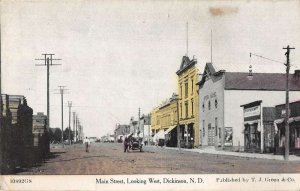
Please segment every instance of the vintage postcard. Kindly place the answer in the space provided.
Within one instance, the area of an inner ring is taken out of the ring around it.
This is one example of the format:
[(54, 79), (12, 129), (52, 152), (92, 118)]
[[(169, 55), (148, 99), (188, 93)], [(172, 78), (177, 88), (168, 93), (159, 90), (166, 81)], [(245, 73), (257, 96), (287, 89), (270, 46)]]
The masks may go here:
[(300, 190), (300, 1), (275, 0), (257, 1), (196, 1), (170, 0), (166, 1), (76, 0), (0, 0), (1, 7), (0, 106), (0, 190), (92, 190)]

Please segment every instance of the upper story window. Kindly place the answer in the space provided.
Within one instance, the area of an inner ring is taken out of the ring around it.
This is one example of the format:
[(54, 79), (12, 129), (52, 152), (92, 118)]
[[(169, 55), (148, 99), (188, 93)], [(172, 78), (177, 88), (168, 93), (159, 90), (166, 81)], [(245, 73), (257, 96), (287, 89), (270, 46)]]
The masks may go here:
[(182, 99), (182, 84), (180, 84), (180, 96)]
[(189, 97), (188, 96), (188, 82), (185, 82), (185, 98)]
[(194, 108), (194, 101), (195, 100), (191, 99), (191, 111), (192, 117), (194, 114), (194, 110), (193, 112)]
[(188, 118), (188, 102), (185, 102), (185, 110), (186, 118)]
[(205, 135), (205, 120), (202, 121), (203, 125), (203, 138)]
[(216, 98), (215, 100), (215, 108), (219, 107), (218, 106), (218, 102)]
[(215, 136), (219, 135), (217, 134), (218, 128), (218, 118), (215, 118)]
[(194, 92), (194, 81), (195, 80), (191, 79), (191, 94), (195, 93)]
[(209, 100), (208, 105), (208, 110), (211, 110), (211, 102)]
[(182, 103), (180, 103), (180, 116), (182, 119)]
[(204, 101), (202, 105), (203, 113), (205, 110), (205, 106)]

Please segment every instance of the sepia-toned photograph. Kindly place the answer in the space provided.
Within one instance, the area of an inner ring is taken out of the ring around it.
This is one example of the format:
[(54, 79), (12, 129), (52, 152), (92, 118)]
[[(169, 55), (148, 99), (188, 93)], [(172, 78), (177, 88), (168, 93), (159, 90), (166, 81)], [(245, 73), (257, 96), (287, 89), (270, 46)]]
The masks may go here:
[(256, 1), (252, 0), (222, 1), (171, 0), (165, 1), (99, 0), (53, 0), (0, 0), (0, 40), (0, 190), (113, 190), (117, 189), (148, 190), (300, 190), (300, 5), (300, 0), (276, 0)]

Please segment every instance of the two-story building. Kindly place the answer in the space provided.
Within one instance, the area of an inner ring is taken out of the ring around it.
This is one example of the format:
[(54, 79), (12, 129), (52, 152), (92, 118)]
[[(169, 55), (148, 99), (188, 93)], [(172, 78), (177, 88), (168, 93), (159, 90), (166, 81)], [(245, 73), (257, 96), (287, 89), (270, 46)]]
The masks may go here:
[(151, 112), (151, 129), (153, 137), (152, 138), (153, 141), (158, 144), (159, 141), (159, 145), (166, 144), (166, 146), (170, 146), (175, 147), (177, 146), (177, 132), (175, 126), (176, 128), (177, 122), (177, 98), (175, 94), (173, 94), (171, 98), (165, 101)]
[(146, 115), (143, 114), (140, 118), (139, 123), (140, 128), (139, 128), (141, 132), (141, 137), (143, 137), (143, 141), (145, 144), (150, 143), (151, 135), (151, 118), (150, 114)]
[(118, 124), (114, 132), (115, 138), (115, 142), (123, 142), (125, 138), (126, 135), (130, 134), (130, 127), (131, 126), (127, 125)]
[[(263, 124), (257, 125), (255, 121), (249, 122), (249, 118), (244, 121), (245, 117), (245, 113), (250, 116), (250, 110), (245, 112), (242, 106), (254, 102), (260, 99), (259, 108), (264, 108), (273, 107), (285, 101), (286, 93), (285, 94), (286, 74), (282, 73), (254, 73), (249, 79), (249, 73), (235, 72), (227, 72), (224, 70), (218, 70), (217, 72), (211, 63), (207, 63), (204, 70), (201, 80), (197, 83), (199, 86), (199, 124), (200, 128), (199, 133), (200, 144), (204, 146), (211, 146), (217, 148), (226, 148), (234, 150), (243, 150), (245, 145), (245, 133), (249, 132), (246, 126), (253, 125), (251, 132), (257, 132), (257, 141), (263, 143), (259, 137), (263, 137)], [(298, 100), (300, 97), (300, 72), (296, 70), (294, 74), (289, 74), (290, 82), (290, 100)], [(263, 115), (263, 111), (259, 113)]]

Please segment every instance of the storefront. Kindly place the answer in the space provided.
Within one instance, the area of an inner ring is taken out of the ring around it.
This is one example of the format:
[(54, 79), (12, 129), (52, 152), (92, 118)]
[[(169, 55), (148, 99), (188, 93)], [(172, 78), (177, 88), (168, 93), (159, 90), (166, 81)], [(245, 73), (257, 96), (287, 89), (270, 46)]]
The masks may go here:
[(253, 102), (240, 106), (244, 108), (244, 127), (243, 131), (244, 135), (244, 152), (273, 152), (274, 148), (274, 136), (275, 132), (273, 122), (275, 118), (275, 108), (271, 107), (262, 107), (262, 101), (261, 100)]
[(169, 128), (164, 132), (165, 134), (165, 143), (167, 147), (177, 147), (177, 125), (173, 126), (172, 126)]
[[(298, 102), (294, 102), (290, 103), (289, 120), (288, 119), (289, 129), (289, 145), (290, 151), (292, 154), (296, 154), (300, 153), (300, 101), (296, 101)], [(285, 118), (286, 114), (285, 105), (286, 104), (276, 105), (276, 120), (274, 121), (276, 137), (275, 144), (275, 154), (282, 154), (284, 153), (285, 141), (286, 138), (285, 133)]]
[(189, 124), (180, 125), (180, 135), (179, 133), (181, 147), (184, 148), (190, 148), (188, 149), (194, 148), (195, 142), (195, 134), (194, 125), (193, 123), (189, 123)]

